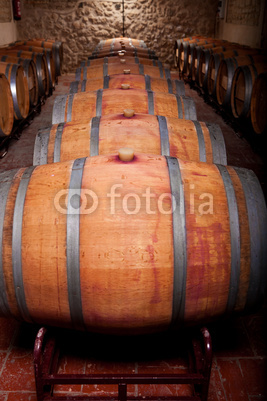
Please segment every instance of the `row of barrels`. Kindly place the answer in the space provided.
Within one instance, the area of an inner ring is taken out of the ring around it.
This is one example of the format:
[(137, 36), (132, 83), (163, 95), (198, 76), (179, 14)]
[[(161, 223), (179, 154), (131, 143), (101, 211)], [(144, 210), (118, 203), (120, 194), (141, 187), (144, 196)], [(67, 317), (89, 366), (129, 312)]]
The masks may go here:
[[(162, 66), (152, 65), (149, 74), (131, 71), (138, 59), (156, 60), (144, 42), (128, 38), (117, 38), (101, 42), (86, 62), (99, 61), (96, 65), (84, 65), (78, 68), (87, 68), (86, 80), (74, 81), (68, 95), (56, 97), (52, 114), (53, 125), (41, 129), (36, 137), (33, 166), (0, 173), (0, 315), (13, 316), (32, 322), (100, 332), (120, 334), (138, 334), (179, 328), (186, 324), (198, 324), (216, 318), (254, 308), (262, 299), (265, 290), (267, 257), (265, 244), (267, 221), (266, 207), (260, 185), (254, 173), (245, 169), (227, 166), (225, 143), (220, 128), (215, 124), (198, 121), (193, 100), (177, 92), (176, 75), (165, 71)], [(122, 66), (127, 70), (109, 76), (113, 57), (119, 57), (118, 68)], [(88, 71), (98, 65), (101, 76), (94, 78)]]
[(251, 122), (254, 132), (260, 134), (267, 131), (267, 118), (265, 113), (267, 102), (267, 95), (266, 91), (267, 81), (267, 55), (261, 50), (222, 40), (210, 38), (198, 37), (190, 38), (178, 39), (175, 43), (175, 63), (179, 69), (180, 73), (189, 78), (205, 91), (210, 97), (216, 101), (218, 105), (226, 109), (235, 118)]
[(1, 102), (0, 111), (1, 116), (0, 123), (0, 138), (4, 138), (10, 135), (12, 131), (14, 120), (21, 120), (26, 118), (34, 107), (42, 100), (52, 93), (59, 75), (63, 56), (62, 43), (56, 41), (40, 39), (31, 39), (24, 41), (19, 41), (0, 48), (0, 79), (1, 93), (6, 102)]

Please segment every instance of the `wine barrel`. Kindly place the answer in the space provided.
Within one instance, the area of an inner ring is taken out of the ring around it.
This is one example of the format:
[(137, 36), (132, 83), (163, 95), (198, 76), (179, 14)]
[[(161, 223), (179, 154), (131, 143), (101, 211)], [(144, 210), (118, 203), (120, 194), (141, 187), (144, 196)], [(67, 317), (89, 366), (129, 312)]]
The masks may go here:
[(146, 65), (157, 66), (163, 68), (163, 65), (161, 61), (153, 59), (145, 58), (141, 58), (130, 56), (126, 56), (125, 57), (123, 53), (120, 53), (120, 56), (118, 55), (110, 57), (99, 58), (82, 61), (80, 65), (82, 67), (87, 67), (91, 66), (102, 65), (106, 63), (110, 64), (117, 63), (123, 63), (121, 64), (128, 63), (144, 64)]
[(206, 49), (201, 50), (200, 54), (199, 63), (198, 74), (196, 78), (197, 83), (201, 86), (200, 87), (206, 88), (207, 83), (207, 79), (209, 62), (211, 55), (214, 55), (219, 53), (223, 58), (224, 56), (224, 51), (232, 55), (228, 57), (239, 55), (238, 54), (237, 49), (232, 47), (232, 46), (227, 47), (223, 46), (217, 46), (219, 47)]
[(250, 104), (253, 85), (256, 79), (259, 74), (267, 71), (267, 63), (255, 63), (257, 64), (252, 64), (238, 67), (235, 72), (233, 78), (232, 82), (231, 95), (231, 108), (233, 116), (237, 118), (247, 117), (250, 111)]
[(38, 88), (39, 96), (47, 96), (49, 93), (49, 76), (47, 62), (45, 55), (41, 53), (29, 52), (20, 50), (20, 51), (9, 49), (10, 50), (4, 49), (0, 49), (0, 54), (1, 54), (18, 57), (18, 58), (31, 59), (35, 62), (37, 71), (38, 84)]
[(56, 77), (57, 77), (61, 75), (61, 68), (63, 60), (63, 43), (58, 41), (41, 39), (37, 38), (39, 39), (32, 39), (21, 42), (26, 45), (41, 47), (52, 50), (52, 51), (54, 58), (55, 69)]
[(155, 52), (149, 49), (141, 49), (131, 48), (129, 49), (120, 51), (104, 50), (96, 51), (91, 54), (88, 58), (89, 59), (93, 59), (107, 57), (117, 56), (119, 52), (120, 53), (123, 53), (128, 56), (153, 59), (158, 59), (158, 58), (155, 54)]
[(238, 56), (238, 50), (232, 49), (234, 50), (228, 50), (224, 52), (216, 53), (209, 56), (208, 68), (205, 67), (205, 76), (203, 73), (201, 76), (201, 80), (205, 86), (207, 90), (210, 95), (215, 97), (216, 99), (216, 88), (218, 72), (221, 60), (233, 57), (234, 56)]
[(187, 42), (190, 40), (194, 40), (199, 41), (204, 39), (206, 37), (204, 37), (200, 35), (196, 35), (196, 36), (181, 38), (180, 38), (177, 40), (175, 40), (174, 53), (174, 63), (175, 67), (179, 67), (179, 60), (181, 43), (186, 42)]
[(142, 152), (176, 157), (186, 160), (223, 164), (227, 164), (226, 150), (223, 136), (219, 125), (195, 121), (143, 114), (136, 114), (132, 117), (128, 117), (118, 114), (96, 117), (86, 122), (72, 122), (56, 124), (39, 130), (35, 140), (33, 164), (37, 165), (65, 161), (88, 156), (105, 155), (115, 153), (118, 148), (128, 146), (134, 148), (136, 152)]
[(51, 92), (55, 87), (56, 74), (55, 69), (55, 65), (54, 56), (52, 52), (52, 50), (44, 48), (45, 47), (39, 47), (25, 44), (21, 45), (17, 45), (16, 48), (17, 51), (21, 50), (38, 53), (42, 53), (44, 54), (46, 58), (48, 71), (49, 81), (49, 86)]
[(56, 97), (54, 104), (52, 116), (52, 125), (57, 123), (89, 119), (93, 117), (110, 114), (123, 113), (123, 109), (132, 109), (135, 113), (139, 113), (155, 115), (160, 115), (168, 117), (182, 118), (192, 120), (197, 120), (195, 104), (192, 98), (159, 92), (155, 92), (136, 89), (129, 89), (126, 94), (123, 89), (99, 89), (98, 91), (84, 92)]
[(180, 46), (179, 53), (179, 64), (178, 62), (179, 71), (183, 73), (184, 72), (185, 72), (187, 68), (189, 49), (190, 49), (190, 45), (201, 43), (202, 44), (207, 44), (211, 42), (214, 42), (214, 38), (205, 38), (205, 39), (198, 40), (200, 39), (195, 39), (187, 41), (183, 41)]
[[(220, 60), (223, 58), (239, 56), (245, 54), (256, 54), (260, 52), (260, 50), (251, 48), (247, 46), (242, 45), (230, 42), (228, 42), (221, 46), (215, 47), (217, 48), (204, 49), (201, 51), (200, 56), (199, 67), (198, 82), (201, 87), (206, 87), (207, 83), (208, 71), (209, 63), (211, 55), (214, 55), (215, 61)], [(226, 54), (229, 52), (230, 55)]]
[(116, 48), (117, 45), (122, 46), (120, 45), (134, 46), (136, 49), (137, 47), (144, 48), (148, 48), (143, 40), (140, 40), (131, 38), (121, 37), (119, 38), (115, 38), (103, 40), (102, 39), (96, 47), (97, 51), (98, 50), (108, 47)]
[(262, 55), (257, 54), (255, 55), (246, 55), (225, 59), (221, 61), (219, 66), (218, 71), (216, 86), (216, 94), (217, 102), (221, 105), (230, 107), (231, 93), (232, 82), (235, 70), (240, 66), (258, 62), (265, 61)]
[(14, 64), (10, 63), (0, 62), (0, 72), (5, 74), (9, 82), (13, 101), (14, 109), (14, 117), (18, 120), (26, 118), (29, 112), (29, 95), (27, 79), (22, 66), (18, 64)]
[(80, 67), (76, 69), (75, 80), (85, 80), (95, 78), (100, 78), (104, 77), (108, 75), (123, 74), (133, 74), (148, 75), (155, 78), (175, 79), (179, 79), (179, 73), (175, 71), (170, 71), (169, 69), (165, 68), (146, 65), (132, 63), (126, 64), (119, 63), (115, 64), (108, 64), (98, 65), (90, 67)]
[(91, 54), (96, 53), (100, 53), (118, 51), (124, 50), (127, 51), (138, 51), (138, 53), (143, 54), (148, 54), (152, 52), (155, 53), (151, 49), (137, 46), (138, 47), (129, 44), (125, 44), (117, 42), (108, 45), (104, 45), (104, 46), (100, 48), (96, 48), (94, 52)]
[(11, 134), (14, 120), (14, 109), (12, 95), (10, 88), (10, 85), (7, 78), (6, 77), (3, 73), (0, 73), (0, 100), (1, 98), (0, 105), (0, 138), (4, 138), (10, 135)]
[(148, 75), (141, 75), (131, 74), (127, 75), (123, 74), (110, 75), (104, 77), (80, 81), (75, 81), (70, 84), (70, 93), (84, 92), (98, 90), (99, 88), (108, 89), (119, 89), (121, 88), (126, 90), (131, 88), (136, 89), (152, 90), (154, 92), (162, 92), (185, 96), (185, 87), (184, 82), (180, 80), (176, 80), (156, 78), (151, 77)]
[[(188, 59), (189, 65), (189, 74), (192, 78), (193, 81), (197, 81), (198, 82), (200, 59), (201, 52), (207, 49), (214, 49), (216, 46), (218, 49), (219, 45), (217, 41), (216, 43), (212, 42), (214, 43), (209, 43), (204, 45), (198, 46), (198, 43), (197, 45), (193, 47), (193, 52), (191, 49), (191, 53), (192, 55), (190, 60), (190, 54)], [(220, 41), (224, 44), (223, 48), (226, 49), (226, 46), (229, 46), (229, 43), (226, 41)]]
[(266, 114), (267, 106), (267, 73), (261, 73), (254, 82), (253, 87), (251, 98), (250, 114), (252, 126), (255, 133), (262, 134), (267, 132), (267, 112)]
[(31, 107), (36, 106), (38, 101), (38, 85), (37, 72), (36, 65), (34, 61), (30, 59), (21, 59), (13, 56), (5, 55), (0, 55), (0, 61), (2, 61), (10, 63), (18, 64), (22, 65), (23, 68), (27, 78), (29, 94), (30, 104)]
[(187, 76), (191, 77), (192, 75), (193, 65), (193, 61), (195, 64), (195, 60), (193, 56), (195, 50), (206, 48), (215, 47), (217, 46), (217, 41), (215, 44), (214, 42), (210, 43), (207, 44), (206, 41), (199, 41), (201, 42), (191, 43), (187, 49), (187, 61), (186, 66), (184, 69), (184, 74)]
[(254, 173), (246, 169), (185, 161), (170, 157), (135, 153), (131, 161), (125, 161), (126, 151), (120, 150), (119, 154), (86, 158), (5, 172), (0, 175), (1, 208), (0, 213), (1, 258), (0, 281), (0, 314), (23, 319), (28, 322), (115, 334), (136, 334), (175, 329), (188, 324), (196, 325), (241, 312), (250, 312), (262, 302), (266, 283), (266, 244), (267, 212), (261, 187)]

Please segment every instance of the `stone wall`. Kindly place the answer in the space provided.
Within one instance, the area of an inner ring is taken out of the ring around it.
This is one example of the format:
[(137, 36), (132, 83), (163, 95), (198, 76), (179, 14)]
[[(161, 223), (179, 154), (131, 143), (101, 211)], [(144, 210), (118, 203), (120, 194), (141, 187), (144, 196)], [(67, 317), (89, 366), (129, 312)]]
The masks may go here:
[(10, 22), (12, 19), (12, 14), (11, 4), (10, 0), (0, 0), (0, 23), (5, 22)]
[[(114, 0), (89, 0), (85, 1), (67, 0), (22, 0), (22, 19), (18, 23), (18, 39), (26, 39), (32, 37), (52, 38), (64, 42), (64, 61), (63, 72), (73, 72), (81, 60), (85, 60), (101, 39), (122, 36), (122, 1)], [(124, 0), (125, 14), (125, 36), (142, 39), (146, 42), (147, 46), (155, 50), (160, 59), (171, 66), (173, 62), (173, 55), (174, 41), (181, 37), (196, 34), (201, 34), (214, 37), (214, 30), (215, 18), (218, 0), (204, 0), (200, 2), (193, 0)]]

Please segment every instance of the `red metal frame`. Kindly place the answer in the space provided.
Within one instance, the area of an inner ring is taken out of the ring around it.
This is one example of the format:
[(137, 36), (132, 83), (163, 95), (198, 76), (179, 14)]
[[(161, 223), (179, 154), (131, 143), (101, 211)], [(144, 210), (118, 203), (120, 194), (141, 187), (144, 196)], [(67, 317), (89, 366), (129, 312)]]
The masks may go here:
[[(203, 401), (207, 400), (208, 391), (212, 359), (212, 352), (211, 337), (209, 331), (205, 328), (200, 329), (200, 336), (192, 336), (192, 352), (189, 353), (189, 372), (185, 374), (140, 374), (136, 373), (130, 374), (58, 374), (57, 369), (60, 350), (56, 345), (56, 340), (54, 335), (50, 335), (49, 330), (43, 327), (39, 331), (35, 340), (34, 353), (34, 365), (36, 385), (37, 401), (61, 401), (65, 400), (76, 401), (91, 401), (116, 400), (120, 401), (135, 400), (163, 400)], [(194, 389), (194, 395), (192, 396), (141, 397), (127, 396), (127, 384), (191, 384)], [(64, 385), (69, 384), (114, 384), (118, 386), (118, 397), (108, 397), (84, 395), (72, 395), (62, 396), (53, 394), (53, 389), (56, 384)]]

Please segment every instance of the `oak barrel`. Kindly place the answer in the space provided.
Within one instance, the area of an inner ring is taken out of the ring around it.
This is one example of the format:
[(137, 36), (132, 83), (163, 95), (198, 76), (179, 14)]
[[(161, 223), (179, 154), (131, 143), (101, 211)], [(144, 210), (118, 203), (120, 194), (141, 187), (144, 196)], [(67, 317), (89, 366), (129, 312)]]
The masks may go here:
[(262, 300), (266, 284), (266, 238), (267, 218), (266, 207), (261, 187), (254, 173), (247, 169), (184, 161), (175, 158), (135, 153), (132, 161), (125, 162), (120, 159), (126, 155), (121, 150), (119, 155), (100, 156), (9, 171), (0, 175), (1, 208), (0, 213), (0, 253), (1, 257), (0, 280), (0, 315), (18, 317), (30, 322), (108, 333), (149, 333), (190, 324), (194, 325), (256, 308)]
[(213, 55), (215, 62), (215, 72), (217, 69), (217, 64), (221, 59), (249, 54), (253, 55), (254, 54), (259, 54), (260, 50), (241, 45), (234, 43), (229, 42), (221, 46), (215, 48), (205, 49), (201, 50), (199, 64), (198, 82), (200, 86), (206, 87), (207, 83), (210, 58)]
[[(218, 49), (219, 45), (217, 41), (216, 45), (215, 43), (210, 43), (205, 45), (199, 46), (194, 46), (191, 57), (189, 71), (189, 75), (193, 78), (191, 79), (198, 82), (199, 70), (200, 64), (200, 60), (201, 52), (206, 50), (207, 49), (211, 49), (211, 52), (216, 46)], [(226, 49), (226, 46), (228, 46), (228, 42), (224, 41), (223, 44), (223, 49)]]
[(264, 61), (264, 57), (259, 54), (254, 55), (250, 54), (248, 55), (244, 55), (236, 57), (225, 59), (221, 61), (219, 66), (218, 71), (216, 86), (216, 94), (217, 102), (222, 105), (230, 107), (231, 93), (232, 82), (235, 70), (240, 66), (245, 65), (254, 64), (252, 63), (260, 62)]
[(123, 113), (123, 109), (131, 109), (138, 113), (157, 115), (161, 115), (168, 117), (183, 118), (193, 120), (197, 120), (195, 104), (192, 98), (159, 92), (155, 92), (136, 89), (130, 89), (126, 92), (122, 89), (99, 89), (98, 91), (84, 92), (56, 97), (54, 104), (52, 116), (52, 125), (57, 123), (89, 119), (93, 117), (110, 114)]
[(117, 74), (109, 76), (109, 75), (104, 77), (80, 81), (75, 81), (70, 84), (70, 93), (84, 92), (88, 91), (92, 91), (96, 90), (100, 88), (107, 89), (118, 89), (122, 88), (126, 90), (131, 88), (136, 89), (142, 89), (169, 93), (179, 95), (185, 95), (185, 86), (183, 80), (175, 80), (169, 79), (154, 78), (148, 75), (126, 74)]
[(158, 58), (155, 54), (155, 52), (149, 49), (141, 49), (131, 48), (129, 49), (120, 51), (108, 50), (101, 50), (92, 52), (92, 54), (87, 58), (90, 59), (100, 58), (107, 57), (118, 56), (118, 54), (122, 54), (123, 53), (128, 56), (153, 59), (158, 59)]
[(0, 55), (0, 61), (4, 61), (4, 62), (21, 64), (24, 69), (27, 78), (29, 94), (30, 102), (30, 106), (34, 106), (37, 105), (38, 99), (39, 98), (38, 93), (38, 86), (37, 71), (35, 62), (31, 59), (23, 59), (8, 55)]
[(131, 38), (123, 37), (119, 37), (117, 38), (108, 39), (104, 40), (101, 40), (97, 46), (96, 45), (96, 49), (102, 49), (108, 47), (116, 48), (118, 46), (124, 45), (138, 47), (143, 48), (147, 48), (146, 44), (145, 44), (144, 40), (140, 40)]
[(267, 106), (267, 73), (261, 73), (254, 82), (253, 87), (251, 98), (250, 114), (252, 126), (255, 133), (262, 134), (267, 132), (267, 112), (266, 114)]
[(123, 73), (128, 74), (150, 75), (152, 77), (156, 78), (175, 79), (179, 79), (179, 73), (175, 71), (171, 71), (166, 68), (162, 68), (162, 66), (152, 66), (140, 64), (132, 63), (124, 63), (126, 64), (118, 63), (111, 64), (103, 63), (105, 64), (93, 66), (80, 68), (76, 68), (75, 80), (84, 80), (94, 78), (99, 78), (104, 77), (108, 75), (123, 74)]
[(202, 39), (204, 39), (204, 37), (200, 35), (196, 35), (191, 37), (180, 38), (176, 40), (175, 39), (174, 52), (174, 63), (175, 67), (178, 67), (179, 65), (179, 55), (181, 43), (184, 42), (195, 39), (198, 39), (199, 42)]
[(250, 104), (253, 85), (257, 77), (260, 73), (267, 72), (267, 63), (257, 63), (238, 67), (235, 72), (233, 78), (232, 82), (231, 95), (231, 106), (232, 114), (237, 118), (243, 117), (247, 117), (250, 112)]
[(115, 55), (111, 57), (107, 57), (91, 59), (86, 60), (81, 62), (80, 66), (83, 67), (102, 65), (106, 63), (110, 64), (117, 63), (132, 63), (149, 65), (153, 66), (157, 66), (163, 68), (163, 65), (161, 61), (153, 59), (138, 57), (130, 56), (126, 56), (122, 53), (121, 52), (121, 56)]
[(10, 85), (7, 78), (6, 77), (3, 73), (0, 73), (0, 100), (1, 98), (0, 105), (0, 138), (6, 137), (6, 136), (10, 135), (12, 130), (14, 119), (14, 109), (12, 95), (10, 88)]
[(29, 112), (29, 95), (27, 79), (22, 66), (18, 64), (0, 62), (0, 72), (5, 74), (9, 82), (13, 101), (14, 109), (14, 117), (18, 120), (26, 118)]
[(48, 70), (47, 61), (45, 55), (41, 53), (30, 52), (21, 50), (17, 51), (18, 50), (6, 49), (0, 49), (0, 54), (3, 54), (20, 58), (29, 59), (33, 59), (36, 65), (38, 82), (38, 91), (40, 96), (45, 96), (49, 94), (49, 74)]
[(233, 57), (238, 55), (238, 51), (234, 49), (232, 50), (228, 50), (224, 52), (215, 53), (210, 55), (209, 58), (208, 64), (208, 68), (205, 67), (205, 74), (201, 75), (201, 82), (205, 85), (207, 90), (210, 95), (215, 97), (216, 99), (216, 88), (218, 71), (220, 64), (221, 60)]
[(223, 42), (221, 41), (210, 38), (206, 38), (206, 39), (198, 41), (199, 42), (193, 41), (183, 42), (180, 47), (180, 51), (179, 68), (180, 72), (184, 72), (182, 73), (188, 74), (190, 69), (191, 57), (195, 46), (211, 44), (213, 48), (214, 47), (219, 46), (219, 44)]
[(52, 52), (54, 56), (55, 70), (56, 76), (57, 76), (61, 75), (61, 70), (63, 59), (63, 43), (59, 41), (52, 40), (38, 39), (32, 39), (21, 42), (26, 45), (41, 47), (52, 50)]
[(155, 54), (155, 52), (151, 49), (137, 46), (137, 47), (134, 46), (129, 44), (115, 43), (114, 44), (106, 45), (105, 47), (105, 45), (101, 48), (96, 48), (95, 51), (92, 52), (92, 54), (96, 53), (99, 54), (107, 52), (111, 52), (125, 50), (126, 52), (131, 51), (136, 51), (140, 54), (147, 54), (145, 55), (151, 54)]
[(136, 114), (130, 117), (118, 114), (95, 117), (89, 121), (61, 123), (40, 129), (36, 137), (34, 151), (33, 164), (36, 165), (71, 160), (82, 157), (112, 154), (119, 148), (130, 146), (138, 152), (167, 155), (186, 160), (223, 164), (227, 164), (226, 150), (223, 135), (219, 125), (195, 121), (143, 114)]
[(39, 47), (25, 44), (20, 44), (15, 47), (16, 50), (21, 50), (38, 53), (42, 53), (44, 54), (46, 58), (48, 71), (49, 79), (49, 86), (50, 90), (54, 89), (55, 87), (56, 74), (55, 67), (55, 63), (54, 56), (51, 49), (47, 49), (43, 47)]
[(239, 55), (238, 54), (237, 49), (232, 47), (232, 46), (227, 47), (223, 46), (219, 46), (215, 48), (203, 49), (201, 50), (199, 60), (198, 75), (196, 76), (196, 80), (200, 86), (205, 88), (207, 84), (207, 80), (209, 64), (210, 59), (211, 55), (214, 55), (219, 54), (220, 59), (225, 57), (224, 56), (225, 52), (226, 53), (226, 57), (230, 57)]

